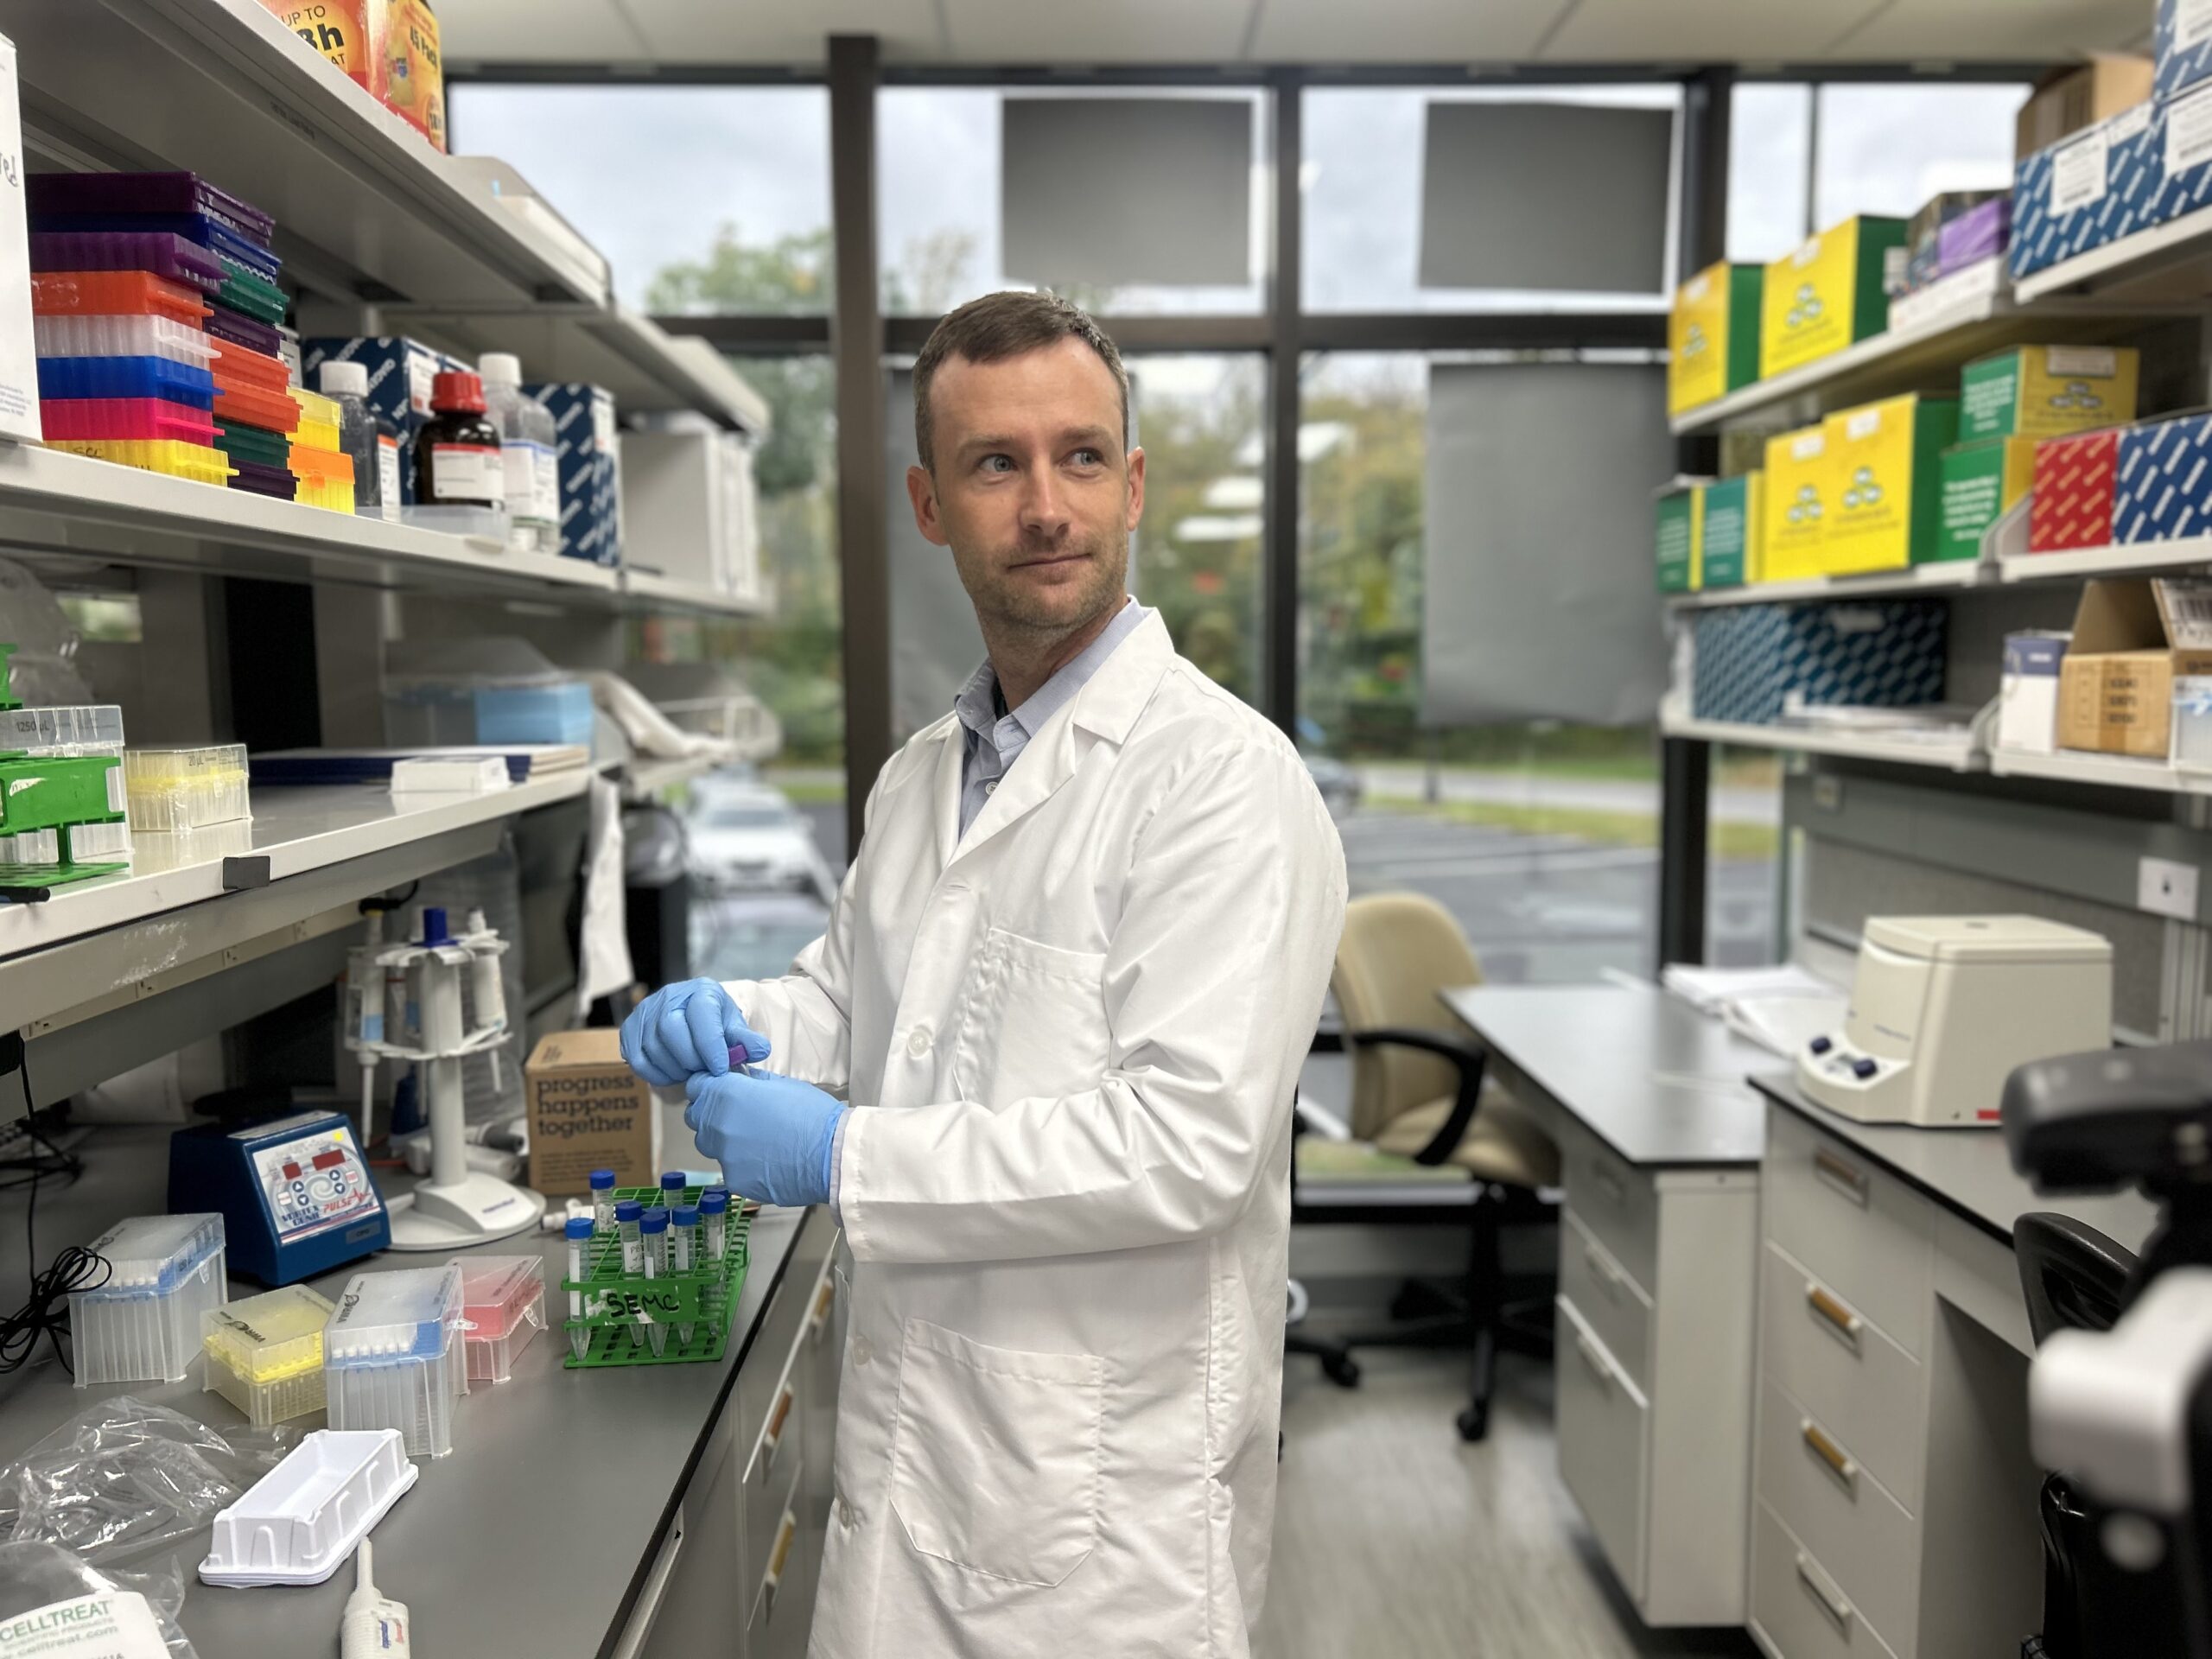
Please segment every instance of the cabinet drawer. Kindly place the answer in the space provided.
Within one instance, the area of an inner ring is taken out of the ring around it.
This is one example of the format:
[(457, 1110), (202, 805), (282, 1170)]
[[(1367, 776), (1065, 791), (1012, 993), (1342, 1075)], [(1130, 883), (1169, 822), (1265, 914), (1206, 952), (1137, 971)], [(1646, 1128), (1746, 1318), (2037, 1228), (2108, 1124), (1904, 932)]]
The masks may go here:
[(1862, 1467), (1856, 1453), (1829, 1424), (1819, 1421), (1769, 1377), (1762, 1386), (1756, 1495), (1768, 1504), (1882, 1639), (1904, 1659), (1912, 1659), (1918, 1575), (1919, 1525)]
[(1765, 1233), (1916, 1359), (1924, 1353), (1929, 1313), (1934, 1206), (1903, 1182), (1876, 1167), (1870, 1158), (1783, 1108), (1773, 1105), (1769, 1110), (1769, 1139), (1764, 1161)]
[(742, 1493), (745, 1523), (741, 1583), (757, 1584), (768, 1560), (783, 1508), (792, 1486), (792, 1473), (803, 1465), (808, 1430), (808, 1370), (802, 1360), (792, 1366), (771, 1403), (768, 1416), (746, 1473)]
[(1647, 1401), (1574, 1309), (1563, 1297), (1558, 1303), (1555, 1417), (1560, 1472), (1631, 1600), (1642, 1601), (1644, 1591), (1647, 1441), (1649, 1413)]
[(1855, 1450), (1871, 1473), (1910, 1510), (1919, 1510), (1923, 1466), (1923, 1377), (1921, 1365), (1815, 1275), (1770, 1242), (1764, 1248), (1761, 1337), (1762, 1370)]
[(1649, 1372), (1648, 1353), (1652, 1302), (1611, 1255), (1571, 1210), (1566, 1211), (1560, 1233), (1560, 1290), (1629, 1376), (1639, 1388), (1648, 1389)]
[(803, 1659), (810, 1630), (811, 1595), (804, 1559), (812, 1546), (798, 1513), (799, 1487), (792, 1482), (772, 1522), (761, 1552), (761, 1565), (757, 1573), (740, 1581), (753, 1587), (753, 1599), (747, 1626), (744, 1652), (747, 1659)]
[(1630, 1165), (1578, 1125), (1567, 1124), (1560, 1139), (1563, 1179), (1567, 1205), (1649, 1299), (1656, 1282), (1658, 1197), (1652, 1178)]
[(1831, 1576), (1763, 1502), (1755, 1505), (1751, 1580), (1751, 1615), (1753, 1630), (1781, 1659), (1895, 1659)]

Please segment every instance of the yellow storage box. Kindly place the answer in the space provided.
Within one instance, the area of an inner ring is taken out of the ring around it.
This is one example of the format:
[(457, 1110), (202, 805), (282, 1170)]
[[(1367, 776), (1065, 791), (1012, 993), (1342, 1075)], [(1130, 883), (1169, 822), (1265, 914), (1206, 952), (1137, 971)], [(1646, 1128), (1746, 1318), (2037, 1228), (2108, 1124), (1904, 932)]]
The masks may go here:
[(1758, 336), (1763, 267), (1720, 262), (1700, 272), (1677, 288), (1669, 321), (1669, 407), (1672, 415), (1709, 403), (1757, 379), (1758, 372)]
[(1824, 423), (1834, 501), (1827, 515), (1820, 566), (1823, 574), (1851, 574), (1937, 562), (1947, 547), (1942, 534), (1942, 454), (1956, 440), (1958, 399), (1909, 394), (1829, 415)]
[(1904, 219), (1859, 216), (1827, 229), (1765, 267), (1761, 305), (1760, 375), (1764, 378), (1827, 356), (1886, 328), (1888, 307), (1887, 276), (1893, 263), (1900, 277), (1906, 256), (1906, 224)]
[(1799, 580), (1823, 574), (1821, 561), (1826, 547), (1826, 523), (1834, 496), (1827, 430), (1818, 426), (1778, 435), (1768, 442), (1764, 471), (1763, 534), (1763, 581)]

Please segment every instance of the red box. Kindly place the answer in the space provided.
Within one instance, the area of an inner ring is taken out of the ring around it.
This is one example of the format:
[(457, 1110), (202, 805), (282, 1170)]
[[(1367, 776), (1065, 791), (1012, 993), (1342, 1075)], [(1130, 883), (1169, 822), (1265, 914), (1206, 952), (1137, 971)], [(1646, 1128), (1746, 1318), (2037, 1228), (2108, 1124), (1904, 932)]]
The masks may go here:
[(2045, 439), (2036, 445), (2028, 550), (2036, 552), (2104, 547), (2112, 543), (2117, 464), (2118, 429), (2107, 429)]

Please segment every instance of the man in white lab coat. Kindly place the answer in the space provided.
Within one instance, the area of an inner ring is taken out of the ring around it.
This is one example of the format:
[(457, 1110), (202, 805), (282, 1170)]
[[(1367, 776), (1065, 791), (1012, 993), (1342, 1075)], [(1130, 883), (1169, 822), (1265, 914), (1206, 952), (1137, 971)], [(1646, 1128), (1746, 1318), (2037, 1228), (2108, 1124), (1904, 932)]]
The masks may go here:
[(1046, 295), (995, 294), (948, 315), (917, 363), (912, 509), (924, 536), (950, 550), (990, 653), (952, 712), (912, 739), (881, 771), (828, 931), (781, 980), (665, 988), (625, 1022), (624, 1052), (647, 1078), (686, 1084), (696, 1141), (741, 1192), (785, 1204), (832, 1202), (855, 1258), (830, 1529), (810, 1650), (820, 1659), (1034, 1658), (1051, 1654), (1244, 1656), (1264, 1590), (1274, 1499), (1294, 1088), (1321, 1004), (1347, 893), (1338, 838), (1298, 753), (1272, 726), (1176, 654), (1161, 620), (1126, 596), (1127, 540), (1143, 508), (1144, 453), (1127, 447), (1127, 379), (1116, 351), (1081, 310)]

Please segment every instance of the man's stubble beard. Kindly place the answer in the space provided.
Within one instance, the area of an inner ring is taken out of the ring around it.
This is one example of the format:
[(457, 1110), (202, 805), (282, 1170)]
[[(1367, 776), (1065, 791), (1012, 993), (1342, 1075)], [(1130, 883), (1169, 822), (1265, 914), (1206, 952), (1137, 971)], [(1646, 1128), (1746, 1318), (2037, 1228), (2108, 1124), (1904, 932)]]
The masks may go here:
[[(1067, 545), (1065, 553), (1087, 552), (1090, 560), (1079, 568), (1086, 577), (1082, 604), (1071, 614), (1065, 607), (1065, 589), (1055, 600), (1030, 588), (1018, 573), (1007, 569), (1007, 559), (992, 555), (981, 562), (984, 575), (982, 592), (970, 588), (970, 599), (988, 622), (1007, 631), (1034, 636), (1065, 635), (1077, 631), (1119, 602), (1127, 592), (1127, 536), (1115, 533)], [(1046, 550), (1023, 548), (1020, 556), (1037, 556)]]

